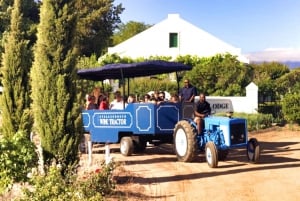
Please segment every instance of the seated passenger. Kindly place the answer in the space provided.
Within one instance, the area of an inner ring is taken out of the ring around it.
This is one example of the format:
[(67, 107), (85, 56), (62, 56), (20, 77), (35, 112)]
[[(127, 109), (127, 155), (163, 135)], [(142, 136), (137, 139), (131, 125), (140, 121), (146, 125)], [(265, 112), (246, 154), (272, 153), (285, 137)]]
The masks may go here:
[(88, 98), (88, 104), (86, 109), (88, 110), (97, 109), (98, 109), (97, 105), (95, 101), (96, 101), (96, 99), (94, 95), (90, 95)]
[(132, 94), (130, 94), (127, 99), (127, 103), (136, 103), (136, 99), (134, 95)]
[(158, 103), (156, 99), (154, 97), (150, 98), (149, 104), (150, 103), (157, 104)]
[(100, 97), (104, 95), (102, 93), (100, 87), (95, 87), (92, 92), (92, 93), (90, 94), (95, 96), (95, 105), (96, 103), (99, 108), (100, 103), (100, 99), (103, 97)]
[(164, 102), (165, 100), (165, 93), (166, 92), (160, 91), (158, 95), (158, 99), (157, 102), (158, 104)]
[(157, 91), (153, 91), (155, 92), (151, 94), (151, 99), (154, 98), (157, 100), (158, 100), (159, 96), (159, 92)]
[(179, 96), (177, 94), (173, 94), (172, 96), (171, 94), (170, 102), (175, 103), (179, 103)]
[(114, 100), (110, 103), (110, 107), (108, 108), (112, 109), (123, 110), (126, 106), (128, 104), (124, 103), (123, 98), (120, 92), (118, 90), (116, 93), (115, 91), (115, 96)]
[(108, 97), (103, 95), (100, 100), (99, 109), (100, 110), (105, 110), (109, 109)]
[(144, 102), (147, 103), (151, 102), (151, 96), (149, 94), (145, 94), (144, 97)]

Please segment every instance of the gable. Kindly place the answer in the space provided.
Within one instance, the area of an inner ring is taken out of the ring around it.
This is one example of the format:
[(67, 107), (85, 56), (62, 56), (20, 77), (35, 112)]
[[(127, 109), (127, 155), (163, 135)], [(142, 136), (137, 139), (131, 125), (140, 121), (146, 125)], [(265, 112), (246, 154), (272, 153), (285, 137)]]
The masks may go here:
[[(222, 54), (229, 53), (238, 57), (241, 62), (249, 63), (249, 60), (241, 54), (241, 50), (223, 41), (203, 30), (184, 20), (177, 14), (169, 14), (167, 19), (160, 22), (146, 30), (119, 44), (108, 49), (109, 54), (117, 53), (122, 57), (126, 56), (134, 58), (142, 57), (147, 58), (151, 56), (170, 56), (174, 58), (180, 55), (195, 55), (201, 57), (206, 57), (213, 56), (217, 54)], [(177, 41), (177, 47), (170, 47), (170, 36), (175, 33), (178, 36)]]

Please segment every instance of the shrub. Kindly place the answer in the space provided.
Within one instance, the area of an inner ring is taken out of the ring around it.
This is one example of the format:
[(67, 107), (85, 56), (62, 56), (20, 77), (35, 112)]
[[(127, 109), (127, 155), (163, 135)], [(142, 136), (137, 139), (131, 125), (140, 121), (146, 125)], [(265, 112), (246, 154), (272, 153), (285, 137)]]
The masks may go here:
[(281, 106), (280, 102), (264, 102), (266, 103), (259, 104), (258, 108), (258, 112), (260, 113), (267, 114), (272, 114), (275, 119), (282, 119), (282, 104)]
[(271, 127), (273, 122), (273, 118), (272, 114), (260, 114), (262, 113), (254, 114), (246, 114), (240, 113), (236, 115), (247, 119), (247, 123), (248, 131), (252, 131), (261, 129), (265, 129)]
[[(256, 130), (263, 129), (271, 127), (274, 120), (272, 114), (259, 114), (261, 113), (255, 114), (238, 113), (234, 113), (234, 117), (244, 118), (247, 119), (247, 125), (248, 131), (252, 131)], [(220, 114), (222, 113), (216, 115), (220, 116), (225, 116), (225, 114)]]
[(292, 123), (300, 123), (300, 94), (298, 93), (294, 93), (296, 94), (288, 94), (284, 97), (282, 105), (282, 109), (284, 116), (286, 120)]
[(3, 136), (0, 140), (0, 178), (1, 176), (0, 185), (0, 195), (11, 186), (15, 182), (24, 182), (28, 180), (27, 175), (31, 170), (31, 169), (37, 165), (38, 158), (35, 150), (35, 146), (30, 140), (27, 136), (25, 132), (17, 132), (16, 134), (9, 138), (7, 136)]
[(113, 191), (115, 187), (115, 183), (113, 180), (113, 171), (116, 167), (116, 163), (113, 161), (106, 165), (103, 161), (99, 169), (97, 169), (93, 172), (88, 172), (82, 177), (78, 177), (72, 170), (68, 170), (66, 175), (61, 175), (62, 169), (58, 166), (51, 166), (47, 174), (45, 175), (37, 175), (32, 178), (31, 183), (34, 187), (31, 189), (24, 189), (24, 196), (18, 200), (23, 201), (31, 201), (50, 200), (54, 201), (63, 200), (69, 200), (94, 201), (92, 200), (99, 201), (104, 200), (104, 197), (109, 194)]
[(77, 189), (81, 189), (80, 190), (83, 195), (83, 197), (91, 198), (96, 195), (99, 194), (98, 196), (104, 196), (110, 194), (115, 187), (115, 183), (113, 180), (113, 171), (116, 167), (115, 163), (113, 162), (112, 162), (107, 165), (103, 162), (101, 166), (101, 168), (97, 169), (93, 172), (88, 173), (84, 176), (83, 181), (79, 180), (77, 184)]

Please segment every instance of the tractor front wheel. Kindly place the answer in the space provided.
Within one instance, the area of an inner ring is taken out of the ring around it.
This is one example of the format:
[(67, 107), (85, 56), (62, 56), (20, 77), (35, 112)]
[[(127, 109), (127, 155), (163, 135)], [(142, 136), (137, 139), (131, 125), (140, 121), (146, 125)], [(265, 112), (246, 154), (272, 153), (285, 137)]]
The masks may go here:
[(247, 148), (247, 154), (248, 160), (252, 163), (257, 163), (259, 161), (260, 155), (260, 147), (258, 142), (256, 138), (252, 138), (248, 141)]
[(209, 166), (209, 167), (214, 168), (216, 168), (218, 164), (218, 153), (217, 149), (215, 145), (212, 141), (210, 141), (206, 143), (205, 148), (205, 152), (206, 160)]
[(132, 154), (134, 150), (134, 146), (133, 141), (131, 137), (125, 136), (127, 137), (122, 137), (121, 139), (120, 146), (120, 150), (121, 154), (125, 156), (129, 156), (132, 155)]
[(191, 124), (187, 121), (183, 120), (177, 123), (174, 130), (174, 146), (178, 161), (185, 162), (189, 162), (193, 161), (196, 155), (197, 151), (197, 144), (195, 128), (193, 128)]

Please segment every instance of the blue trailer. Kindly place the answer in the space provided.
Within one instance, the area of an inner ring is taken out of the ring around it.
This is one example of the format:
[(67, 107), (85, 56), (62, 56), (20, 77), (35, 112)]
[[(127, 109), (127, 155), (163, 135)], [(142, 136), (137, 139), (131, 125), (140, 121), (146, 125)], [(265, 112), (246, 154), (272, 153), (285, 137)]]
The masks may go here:
[[(258, 142), (254, 137), (248, 140), (247, 125), (246, 119), (239, 118), (210, 116), (205, 118), (205, 128), (202, 133), (197, 133), (196, 125), (193, 119), (194, 107), (194, 103), (173, 103), (165, 102), (157, 105), (150, 103), (135, 103), (129, 104), (122, 110), (86, 110), (82, 111), (82, 117), (85, 132), (90, 134), (91, 141), (97, 143), (120, 143), (120, 150), (121, 154), (128, 156), (136, 152), (140, 152), (145, 150), (147, 142), (152, 143), (173, 143), (175, 152), (179, 161), (186, 162), (190, 162), (194, 160), (199, 151), (204, 151), (208, 165), (213, 168), (217, 167), (219, 160), (225, 159), (230, 149), (241, 148), (245, 147), (247, 151), (247, 156), (250, 162), (257, 163), (260, 156), (260, 147)], [(191, 67), (180, 63), (154, 60), (129, 64), (109, 64), (99, 68), (85, 69), (77, 71), (80, 78), (98, 81), (109, 79), (120, 79), (147, 76), (159, 74), (176, 72), (177, 78), (180, 71), (190, 70)], [(123, 94), (126, 92), (123, 87)]]
[(158, 105), (150, 103), (131, 103), (133, 104), (128, 104), (124, 110), (86, 110), (82, 112), (83, 123), (85, 131), (91, 134), (91, 141), (101, 143), (120, 143), (120, 147), (122, 155), (130, 155), (135, 151), (143, 151), (146, 146), (146, 142), (151, 142), (172, 143), (173, 139), (173, 132), (175, 124), (181, 119), (181, 115), (180, 104), (168, 103), (162, 103)]
[[(135, 103), (129, 104), (122, 110), (86, 110), (82, 111), (82, 118), (85, 132), (90, 134), (91, 141), (95, 143), (120, 143), (120, 150), (123, 155), (129, 156), (135, 151), (142, 151), (145, 149), (147, 142), (152, 143), (173, 143), (173, 132), (175, 124), (182, 118), (181, 104), (177, 104), (165, 102), (158, 105), (147, 103)], [(170, 62), (158, 60), (149, 61), (127, 64), (109, 64), (102, 67), (78, 70), (78, 74), (81, 79), (85, 79), (97, 81), (108, 79), (119, 79), (130, 78), (154, 75), (158, 74), (171, 73), (175, 72), (178, 78), (177, 72), (189, 70), (192, 68), (191, 67), (177, 62)], [(123, 95), (125, 91), (123, 87)]]

